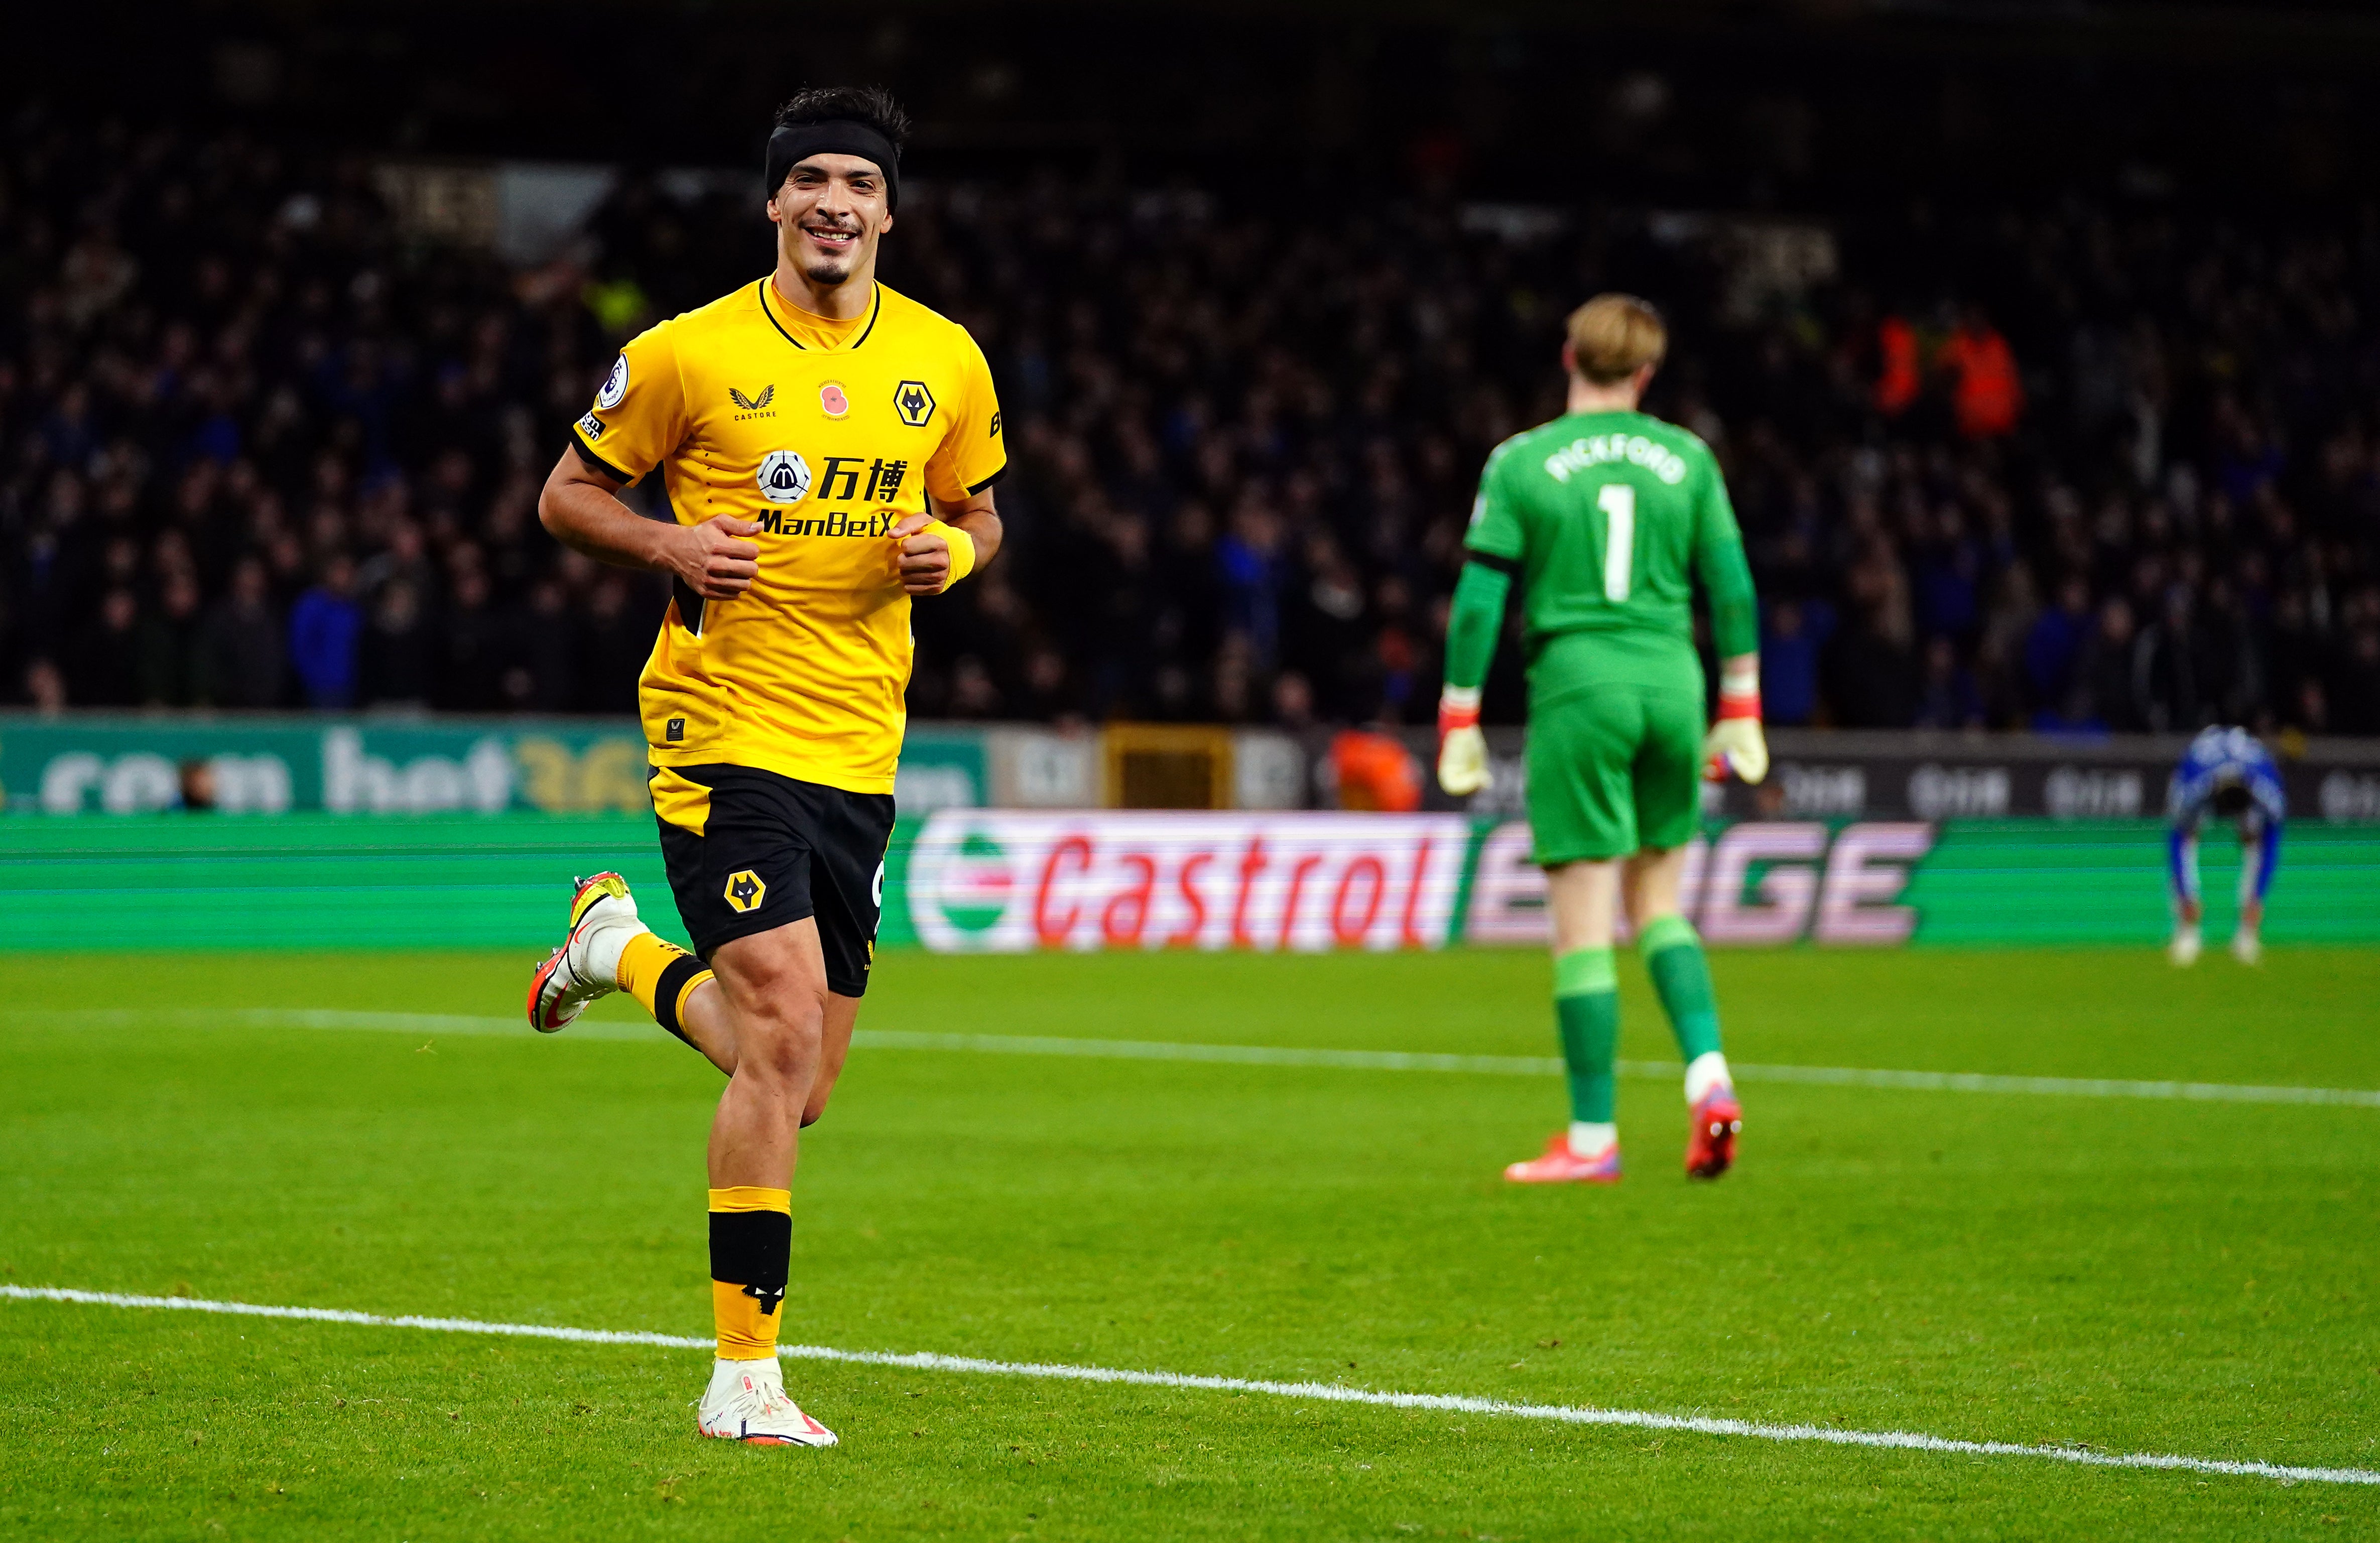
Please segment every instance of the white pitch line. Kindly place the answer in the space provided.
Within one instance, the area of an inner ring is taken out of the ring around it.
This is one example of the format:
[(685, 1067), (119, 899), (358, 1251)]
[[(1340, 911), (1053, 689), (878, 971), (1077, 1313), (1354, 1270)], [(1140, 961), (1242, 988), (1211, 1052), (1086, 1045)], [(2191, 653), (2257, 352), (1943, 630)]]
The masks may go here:
[[(498, 1038), (529, 1034), (525, 1016), (484, 1016), (326, 1009), (289, 1008), (187, 1007), (160, 1009), (98, 1009), (18, 1010), (6, 1014), (8, 1020), (115, 1027), (163, 1027), (198, 1028), (234, 1027), (343, 1030)], [(668, 1037), (650, 1023), (586, 1019), (569, 1026), (572, 1036), (615, 1040), (642, 1040)]]
[[(1730, 1073), (1741, 1081), (2010, 1094), (2196, 1101), (2330, 1105), (2380, 1108), (2380, 1090), (2040, 1076), (1787, 1065), (1730, 1063)], [(1679, 1075), (1680, 1068), (1664, 1067), (1665, 1075)], [(1638, 1063), (1641, 1074), (1658, 1063)]]
[[(1047, 1363), (1022, 1363), (926, 1353), (890, 1353), (798, 1345), (779, 1347), (780, 1357), (950, 1373), (1254, 1394), (1354, 1404), (1796, 1442), (1966, 1455), (2027, 1457), (2095, 1467), (2161, 1470), (2380, 1487), (2380, 1471), (2344, 1467), (2313, 1467), (2159, 1453), (2118, 1453), (2074, 1447), (1960, 1440), (1903, 1431), (1867, 1431), (1586, 1406), (1527, 1403), (1474, 1396), (1392, 1392), (1325, 1383), (1220, 1377)], [(415, 1316), (386, 1316), (356, 1311), (0, 1284), (0, 1298), (213, 1314), (594, 1343), (711, 1351), (712, 1338)]]
[[(1390, 1051), (861, 1029), (853, 1038), (859, 1048), (1361, 1070), (1538, 1076), (1559, 1075), (1565, 1068), (1559, 1058)], [(1730, 1067), (1738, 1082), (2110, 1099), (2380, 1108), (2380, 1090), (1747, 1063)], [(181, 1027), (294, 1027), (496, 1037), (520, 1036), (527, 1026), (517, 1018), (317, 1009), (20, 1010), (10, 1017), (128, 1027), (160, 1023)], [(565, 1032), (570, 1037), (616, 1040), (660, 1040), (662, 1032), (648, 1025), (608, 1020), (580, 1020)], [(1621, 1060), (1616, 1070), (1631, 1077), (1676, 1079), (1682, 1069), (1675, 1063)]]
[[(1557, 1058), (1242, 1046), (1039, 1037), (860, 1030), (853, 1038), (862, 1047), (1140, 1060), (1543, 1076), (1561, 1074), (1565, 1063)], [(1736, 1081), (1869, 1087), (1923, 1090), (2113, 1098), (2380, 1107), (2380, 1090), (2077, 1078), (1731, 1063), (1730, 1070)], [(1683, 1070), (1675, 1063), (1621, 1060), (1615, 1066), (1624, 1075), (1676, 1079)]]
[[(855, 1046), (892, 1050), (943, 1051), (988, 1053), (1340, 1069), (1502, 1075), (1537, 1077), (1561, 1074), (1565, 1064), (1558, 1058), (1252, 1046), (1075, 1038), (966, 1034), (892, 1030), (856, 1030), (854, 1036)], [(1663, 1063), (1620, 1063), (1621, 1069), (1636, 1075), (1653, 1072), (1675, 1078), (1682, 1068)]]

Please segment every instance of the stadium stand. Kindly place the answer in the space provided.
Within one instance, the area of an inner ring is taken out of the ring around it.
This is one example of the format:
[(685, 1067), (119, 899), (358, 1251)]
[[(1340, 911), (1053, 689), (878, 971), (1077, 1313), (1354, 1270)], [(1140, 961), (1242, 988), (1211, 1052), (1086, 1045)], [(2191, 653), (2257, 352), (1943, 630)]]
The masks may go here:
[[(1657, 296), (1678, 338), (1651, 407), (1704, 433), (1727, 465), (1763, 593), (1767, 708), (1779, 724), (2181, 731), (2216, 720), (2314, 734), (2380, 734), (2380, 218), (2356, 210), (2325, 229), (2231, 225), (2141, 204), (2074, 201), (1795, 226), (1609, 210), (1240, 210), (1189, 184), (1141, 190), (1040, 178), (1023, 198), (977, 183), (919, 184), (887, 245), (888, 280), (967, 323), (993, 360), (1017, 465), (1002, 490), (1013, 554), (949, 601), (920, 607), (913, 711), (926, 717), (1369, 723), (1425, 721), (1475, 469), (1497, 440), (1559, 409), (1553, 350), (1565, 307), (1599, 286)], [(631, 176), (593, 217), (579, 259), (522, 267), (402, 233), (366, 162), (233, 133), (74, 127), (20, 115), (0, 146), (0, 695), (30, 704), (625, 712), (662, 599), (653, 583), (565, 554), (536, 525), (535, 491), (624, 335), (759, 273), (769, 251), (747, 190)], [(1518, 718), (1517, 649), (1489, 693), (1490, 720)]]

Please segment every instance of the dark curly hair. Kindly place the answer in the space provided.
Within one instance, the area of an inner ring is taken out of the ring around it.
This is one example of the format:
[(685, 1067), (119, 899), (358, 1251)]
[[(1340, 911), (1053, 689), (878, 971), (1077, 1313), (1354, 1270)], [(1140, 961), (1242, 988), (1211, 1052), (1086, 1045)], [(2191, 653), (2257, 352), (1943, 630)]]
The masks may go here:
[(912, 128), (912, 118), (889, 91), (880, 86), (804, 87), (777, 108), (772, 128), (779, 128), (840, 120), (862, 123), (882, 134), (892, 144), (897, 156), (905, 148)]

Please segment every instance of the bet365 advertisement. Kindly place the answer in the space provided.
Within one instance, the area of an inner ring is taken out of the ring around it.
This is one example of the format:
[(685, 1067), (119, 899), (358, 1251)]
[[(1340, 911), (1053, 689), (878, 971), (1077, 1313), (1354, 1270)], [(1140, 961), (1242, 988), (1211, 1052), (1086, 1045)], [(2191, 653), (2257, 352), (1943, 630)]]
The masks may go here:
[[(139, 816), (200, 808), (217, 814), (268, 817), (316, 813), (414, 818), (441, 815), (649, 813), (646, 747), (638, 725), (613, 719), (326, 718), (302, 714), (42, 715), (0, 712), (0, 810), (12, 814)], [(911, 808), (984, 802), (987, 780), (981, 735), (924, 729), (910, 735), (904, 747), (897, 796)]]

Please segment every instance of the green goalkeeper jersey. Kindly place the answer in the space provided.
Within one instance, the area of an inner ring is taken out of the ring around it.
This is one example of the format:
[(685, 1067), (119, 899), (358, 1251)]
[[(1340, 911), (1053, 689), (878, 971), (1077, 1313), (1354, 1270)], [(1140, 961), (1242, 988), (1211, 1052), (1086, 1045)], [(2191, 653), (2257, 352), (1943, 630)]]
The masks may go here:
[(1465, 543), (1475, 559), (1522, 577), (1533, 702), (1604, 683), (1703, 692), (1702, 672), (1693, 643), (1692, 581), (1698, 574), (1711, 600), (1717, 651), (1723, 658), (1754, 652), (1757, 642), (1751, 583), (1739, 531), (1718, 467), (1706, 443), (1686, 430), (1634, 411), (1568, 415), (1504, 442), (1488, 458)]

